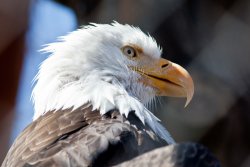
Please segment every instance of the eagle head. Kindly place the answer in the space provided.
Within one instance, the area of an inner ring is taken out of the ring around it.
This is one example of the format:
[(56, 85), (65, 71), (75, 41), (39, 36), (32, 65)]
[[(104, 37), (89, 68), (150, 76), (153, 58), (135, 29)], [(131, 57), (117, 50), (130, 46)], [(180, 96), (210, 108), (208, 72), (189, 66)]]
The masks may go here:
[(158, 122), (159, 121), (145, 106), (153, 100), (157, 96), (187, 97), (187, 105), (192, 98), (194, 89), (192, 79), (186, 70), (180, 66), (161, 57), (161, 49), (152, 37), (143, 33), (140, 29), (127, 25), (123, 25), (115, 22), (111, 24), (91, 24), (75, 31), (65, 36), (59, 38), (59, 41), (48, 45), (42, 50), (51, 54), (41, 65), (40, 69), (35, 79), (36, 81), (32, 94), (35, 108), (34, 120), (48, 111), (53, 111), (60, 112), (61, 109), (72, 108), (74, 109), (88, 105), (92, 105), (93, 110), (99, 110), (100, 114), (104, 114), (113, 109), (118, 109), (121, 114), (127, 117), (130, 111), (134, 111), (136, 115), (142, 122), (147, 124), (161, 137), (171, 142), (166, 131)]

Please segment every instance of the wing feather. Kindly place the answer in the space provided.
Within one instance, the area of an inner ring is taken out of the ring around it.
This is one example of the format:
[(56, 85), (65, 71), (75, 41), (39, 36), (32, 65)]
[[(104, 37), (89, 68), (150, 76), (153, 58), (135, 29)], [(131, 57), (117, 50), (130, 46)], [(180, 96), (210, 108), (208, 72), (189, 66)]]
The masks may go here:
[[(16, 140), (10, 149), (1, 167), (20, 166), (53, 166), (79, 166), (87, 166), (103, 164), (114, 165), (134, 157), (145, 152), (166, 144), (162, 139), (157, 138), (157, 136), (153, 134), (149, 127), (145, 127), (137, 117), (132, 112), (129, 116), (127, 121), (118, 111), (113, 111), (101, 116), (99, 111), (92, 111), (92, 106), (75, 109), (66, 109), (59, 111), (52, 111), (48, 112), (29, 125), (20, 135)], [(120, 152), (115, 155), (114, 152)]]

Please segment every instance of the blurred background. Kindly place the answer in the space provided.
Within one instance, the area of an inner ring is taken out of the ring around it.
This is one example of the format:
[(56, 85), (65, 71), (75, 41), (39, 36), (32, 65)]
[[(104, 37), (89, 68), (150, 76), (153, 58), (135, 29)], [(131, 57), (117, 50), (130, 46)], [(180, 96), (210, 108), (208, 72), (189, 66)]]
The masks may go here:
[(0, 161), (1, 163), (10, 145), (21, 131), (32, 121), (33, 107), (30, 98), (32, 87), (32, 81), (38, 70), (39, 65), (48, 55), (37, 52), (45, 44), (55, 41), (58, 36), (64, 35), (89, 22), (104, 23), (110, 23), (115, 20), (121, 23), (126, 23), (138, 26), (145, 32), (149, 32), (163, 48), (164, 57), (187, 68), (193, 78), (195, 85), (195, 95), (189, 106), (184, 108), (185, 99), (167, 98), (159, 99), (159, 107), (152, 108), (156, 114), (163, 122), (177, 142), (192, 141), (199, 142), (207, 146), (219, 159), (224, 167), (250, 167), (250, 161), (250, 1), (246, 0), (150, 0), (54, 0), (0, 0), (0, 75), (1, 79), (0, 86)]

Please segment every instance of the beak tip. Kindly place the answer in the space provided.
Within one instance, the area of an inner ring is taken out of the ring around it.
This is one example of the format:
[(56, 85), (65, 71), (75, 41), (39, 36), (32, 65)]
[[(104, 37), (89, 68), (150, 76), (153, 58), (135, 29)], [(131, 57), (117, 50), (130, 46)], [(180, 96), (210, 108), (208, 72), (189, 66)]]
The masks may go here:
[(186, 101), (184, 108), (186, 108), (191, 101), (193, 97), (194, 91), (193, 85), (191, 90), (190, 88), (190, 91), (187, 92), (187, 95), (186, 98), (187, 96)]
[(187, 98), (184, 108), (186, 108), (190, 102), (192, 100)]

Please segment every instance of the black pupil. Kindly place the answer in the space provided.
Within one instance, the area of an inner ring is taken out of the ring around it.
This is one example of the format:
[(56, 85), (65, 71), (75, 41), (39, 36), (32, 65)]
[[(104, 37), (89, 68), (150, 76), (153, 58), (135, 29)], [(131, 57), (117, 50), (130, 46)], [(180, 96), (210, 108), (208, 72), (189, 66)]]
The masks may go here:
[(131, 54), (132, 52), (129, 48), (127, 51), (128, 54)]

